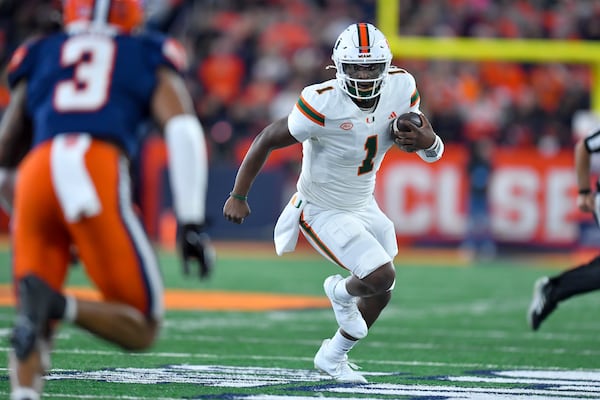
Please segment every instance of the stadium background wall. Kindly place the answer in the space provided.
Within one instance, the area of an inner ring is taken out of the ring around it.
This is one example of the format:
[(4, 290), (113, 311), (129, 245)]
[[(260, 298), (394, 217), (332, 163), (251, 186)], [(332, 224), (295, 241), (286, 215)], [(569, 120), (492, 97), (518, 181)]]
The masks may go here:
[[(490, 181), (491, 220), (494, 238), (501, 244), (552, 249), (564, 249), (578, 244), (586, 227), (592, 222), (590, 216), (579, 212), (575, 206), (577, 190), (575, 178), (572, 172), (573, 156), (571, 151), (565, 150), (543, 157), (530, 157), (536, 148), (512, 150), (498, 148), (493, 157), (493, 171)], [(462, 241), (466, 232), (467, 218), (466, 206), (468, 198), (466, 163), (468, 159), (467, 149), (459, 145), (448, 145), (442, 163), (424, 164), (415, 154), (407, 154), (395, 149), (388, 153), (379, 173), (375, 194), (382, 208), (395, 223), (399, 242), (423, 245), (452, 245)], [(215, 239), (238, 239), (271, 240), (276, 219), (293, 192), (297, 175), (289, 166), (292, 161), (300, 162), (301, 148), (293, 146), (289, 151), (276, 150), (249, 194), (252, 215), (241, 225), (230, 224), (222, 216), (222, 207), (235, 177), (236, 169), (230, 166), (211, 167), (207, 211), (211, 233)], [(163, 140), (156, 138), (148, 143), (143, 153), (141, 211), (150, 235), (170, 246), (174, 237), (174, 223), (166, 171), (166, 159), (155, 154), (165, 152)], [(242, 157), (246, 149), (240, 147), (238, 157)]]
[[(572, 153), (565, 150), (549, 158), (530, 157), (538, 151), (532, 148), (513, 151), (497, 150), (494, 159), (494, 172), (491, 179), (492, 226), (494, 238), (500, 243), (551, 248), (570, 247), (582, 242), (586, 243), (594, 231), (591, 218), (578, 212), (574, 206), (576, 190), (572, 167)], [(393, 152), (386, 158), (378, 182), (376, 195), (382, 206), (394, 221), (400, 242), (454, 244), (462, 241), (465, 233), (467, 193), (465, 171), (466, 149), (449, 145), (443, 162), (432, 165), (420, 163), (411, 156)], [(377, 5), (377, 23), (388, 38), (395, 57), (409, 59), (437, 59), (477, 61), (496, 60), (543, 63), (548, 62), (581, 63), (589, 65), (592, 72), (591, 102), (593, 111), (600, 114), (600, 43), (580, 41), (399, 37), (398, 27), (402, 20), (399, 0), (378, 0)], [(235, 176), (235, 166), (211, 166), (207, 211), (210, 230), (216, 239), (249, 239), (270, 240), (276, 218), (293, 191), (296, 177), (292, 163), (299, 160), (300, 150), (294, 148), (274, 152), (264, 174), (259, 177), (250, 195), (252, 215), (241, 227), (228, 223), (221, 216), (222, 206)], [(169, 245), (174, 239), (174, 223), (166, 171), (166, 155), (163, 141), (153, 137), (144, 146), (138, 170), (141, 178), (138, 197), (142, 218), (152, 238)], [(0, 231), (8, 232), (8, 217), (0, 212)], [(237, 152), (239, 159), (243, 154), (247, 143), (241, 145)]]
[[(537, 152), (536, 148), (507, 149), (497, 148), (494, 154), (489, 194), (493, 238), (500, 244), (552, 249), (563, 249), (582, 244), (593, 246), (598, 239), (594, 234), (597, 230), (590, 215), (579, 212), (575, 206), (577, 187), (572, 168), (574, 155), (567, 149), (552, 155), (530, 157)], [(448, 145), (442, 162), (430, 164), (424, 163), (414, 154), (408, 154), (395, 149), (386, 156), (379, 173), (375, 194), (382, 208), (395, 223), (397, 235), (400, 242), (426, 245), (450, 245), (462, 242), (466, 233), (468, 193), (466, 163), (468, 159), (467, 148), (459, 145)], [(301, 149), (299, 145), (286, 149), (276, 150), (257, 179), (249, 196), (252, 214), (243, 225), (231, 224), (222, 217), (222, 207), (236, 175), (236, 166), (212, 165), (210, 169), (207, 205), (207, 217), (211, 234), (217, 240), (235, 239), (271, 240), (275, 221), (295, 189), (297, 169), (292, 166), (300, 163)], [(145, 142), (139, 164), (140, 184), (138, 198), (140, 215), (151, 237), (169, 248), (174, 243), (175, 226), (168, 180), (165, 143), (156, 135)], [(1, 230), (8, 232), (8, 218), (3, 212), (0, 216)], [(245, 143), (237, 151), (239, 163), (249, 143)]]
[[(555, 155), (539, 158), (530, 156), (538, 153), (536, 148), (523, 148), (518, 151), (498, 150), (493, 157), (494, 169), (490, 186), (492, 234), (499, 243), (556, 249), (594, 242), (594, 225), (590, 216), (580, 213), (575, 206), (576, 186), (572, 169), (573, 162), (571, 151), (562, 151)], [(376, 195), (382, 206), (395, 223), (398, 237), (401, 242), (444, 244), (460, 243), (464, 238), (466, 227), (467, 180), (465, 175), (466, 149), (449, 145), (443, 163), (428, 165), (395, 151), (386, 158), (379, 177)], [(409, 59), (438, 59), (474, 61), (496, 60), (541, 63), (548, 62), (581, 63), (590, 66), (592, 77), (591, 100), (592, 110), (600, 114), (600, 43), (587, 41), (530, 40), (400, 37), (398, 31), (402, 13), (399, 0), (378, 0), (376, 13), (378, 25), (388, 38), (395, 57)], [(270, 240), (277, 215), (289, 198), (296, 176), (290, 172), (289, 160), (294, 158), (294, 152), (278, 150), (272, 156), (266, 172), (250, 193), (252, 216), (241, 227), (226, 223), (221, 216), (221, 209), (236, 172), (226, 167), (212, 168), (207, 211), (214, 237), (226, 239), (247, 238)], [(150, 232), (161, 237), (161, 220), (169, 213), (145, 210), (151, 214), (145, 217), (149, 222), (154, 220), (157, 230)], [(246, 148), (242, 145), (237, 153), (239, 162)]]

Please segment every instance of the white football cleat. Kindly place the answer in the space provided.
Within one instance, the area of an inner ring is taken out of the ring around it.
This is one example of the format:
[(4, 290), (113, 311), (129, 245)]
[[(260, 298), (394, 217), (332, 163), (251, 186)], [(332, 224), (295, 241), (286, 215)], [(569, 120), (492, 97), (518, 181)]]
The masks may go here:
[(359, 373), (353, 370), (353, 368), (358, 369), (358, 367), (348, 361), (347, 355), (345, 355), (341, 361), (335, 361), (328, 357), (327, 352), (330, 339), (325, 339), (314, 358), (314, 364), (315, 368), (327, 374), (339, 382), (348, 383), (367, 383), (367, 380)]
[(40, 396), (35, 390), (31, 388), (22, 387), (18, 387), (14, 389), (13, 389), (10, 395), (9, 399), (12, 400), (39, 400)]
[(368, 327), (359, 310), (356, 303), (356, 298), (349, 302), (342, 302), (335, 298), (334, 287), (343, 279), (341, 275), (334, 275), (327, 278), (324, 282), (324, 290), (331, 303), (339, 327), (349, 335), (356, 339), (361, 339), (368, 335)]

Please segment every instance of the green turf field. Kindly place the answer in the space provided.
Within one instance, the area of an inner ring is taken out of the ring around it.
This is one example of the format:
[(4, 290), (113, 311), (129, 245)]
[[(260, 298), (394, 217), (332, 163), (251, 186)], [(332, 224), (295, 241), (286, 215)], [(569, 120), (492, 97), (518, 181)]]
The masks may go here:
[[(386, 399), (547, 399), (600, 398), (599, 294), (593, 293), (567, 301), (535, 334), (528, 329), (525, 319), (533, 282), (540, 275), (558, 272), (531, 261), (500, 261), (467, 267), (429, 265), (426, 259), (405, 266), (400, 256), (396, 261), (398, 277), (393, 299), (367, 337), (350, 354), (351, 361), (359, 365), (369, 381), (366, 385), (337, 384), (313, 370), (312, 359), (322, 339), (331, 336), (336, 328), (333, 313), (327, 309), (258, 312), (168, 311), (161, 338), (151, 351), (134, 354), (125, 353), (70, 326), (63, 326), (57, 339), (52, 371), (48, 377), (45, 399), (303, 399), (316, 397)], [(322, 296), (322, 280), (338, 270), (332, 264), (312, 255), (279, 257), (220, 252), (218, 268), (210, 282), (182, 279), (176, 258), (170, 253), (161, 253), (167, 287), (215, 291), (265, 292)], [(7, 339), (13, 315), (11, 308), (0, 308), (1, 361), (0, 397), (8, 398), (9, 389), (6, 366)], [(8, 282), (8, 257), (5, 252), (1, 256), (0, 282)], [(80, 270), (75, 268), (71, 284), (84, 284)]]

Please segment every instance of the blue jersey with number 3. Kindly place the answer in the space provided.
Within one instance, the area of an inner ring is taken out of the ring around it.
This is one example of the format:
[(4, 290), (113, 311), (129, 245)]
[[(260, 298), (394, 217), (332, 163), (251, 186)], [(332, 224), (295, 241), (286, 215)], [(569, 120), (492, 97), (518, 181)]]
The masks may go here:
[(115, 35), (87, 32), (75, 34), (59, 33), (31, 41), (21, 46), (14, 54), (9, 65), (8, 82), (12, 88), (23, 78), (28, 81), (27, 110), (33, 122), (34, 131), (33, 146), (52, 138), (61, 133), (87, 132), (96, 137), (119, 144), (129, 156), (133, 154), (138, 144), (137, 132), (140, 123), (149, 117), (151, 97), (157, 83), (156, 72), (161, 65), (178, 71), (185, 65), (185, 53), (178, 43), (159, 34), (127, 35)]

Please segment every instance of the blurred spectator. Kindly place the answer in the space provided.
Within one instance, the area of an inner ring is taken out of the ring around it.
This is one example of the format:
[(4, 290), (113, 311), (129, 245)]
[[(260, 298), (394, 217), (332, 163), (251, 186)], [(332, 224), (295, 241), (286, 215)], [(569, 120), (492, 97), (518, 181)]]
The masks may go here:
[[(375, 22), (375, 0), (148, 0), (149, 27), (167, 32), (181, 40), (193, 57), (187, 83), (196, 103), (196, 109), (207, 130), (212, 162), (235, 163), (234, 150), (237, 144), (258, 133), (258, 127), (287, 113), (301, 86), (335, 77), (334, 72), (324, 68), (331, 63), (329, 51), (340, 29), (355, 21)], [(503, 146), (535, 145), (545, 153), (572, 146), (571, 119), (575, 112), (590, 107), (591, 70), (585, 65), (555, 64), (527, 64), (498, 61), (468, 62), (412, 60), (396, 57), (395, 64), (413, 71), (426, 101), (422, 108), (445, 141), (462, 143), (481, 137), (490, 137)], [(399, 34), (404, 36), (467, 37), (586, 40), (600, 40), (600, 0), (580, 1), (517, 0), (509, 1), (474, 0), (400, 0), (400, 19)], [(28, 36), (57, 29), (59, 0), (5, 0), (0, 3), (0, 56), (4, 62), (16, 44)], [(6, 103), (0, 90), (0, 109)]]
[(493, 150), (493, 143), (488, 137), (481, 137), (473, 140), (470, 144), (470, 158), (467, 167), (469, 182), (469, 197), (467, 214), (468, 218), (467, 225), (467, 233), (460, 249), (463, 256), (467, 261), (480, 260), (490, 260), (494, 258), (497, 250), (491, 230), (490, 209), (488, 195), (488, 187), (492, 170), (492, 165), (491, 158)]
[(198, 80), (205, 92), (205, 101), (214, 102), (225, 107), (230, 106), (240, 93), (242, 82), (246, 73), (246, 69), (243, 61), (239, 55), (235, 53), (235, 43), (231, 37), (224, 36), (214, 40), (211, 44), (211, 50), (208, 56), (201, 61), (197, 69)]

